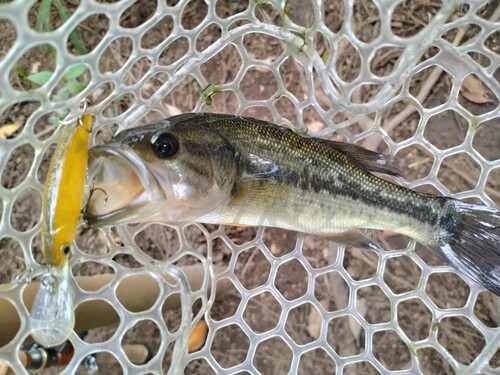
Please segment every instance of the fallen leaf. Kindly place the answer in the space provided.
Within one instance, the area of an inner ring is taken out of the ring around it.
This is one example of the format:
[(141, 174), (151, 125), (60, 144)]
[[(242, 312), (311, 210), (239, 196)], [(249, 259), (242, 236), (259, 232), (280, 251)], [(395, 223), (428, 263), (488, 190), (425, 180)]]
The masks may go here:
[(384, 237), (389, 238), (395, 237), (399, 235), (399, 233), (387, 230), (384, 230), (382, 233)]
[(323, 122), (319, 121), (314, 121), (307, 125), (307, 126), (311, 131), (316, 132), (323, 129), (325, 126)]
[(488, 96), (487, 90), (483, 84), (478, 78), (473, 75), (467, 75), (462, 82), (461, 90), (461, 94), (468, 100), (477, 104), (493, 103), (494, 101)]
[(208, 326), (205, 320), (200, 320), (195, 326), (188, 339), (188, 353), (193, 353), (191, 352), (197, 351), (203, 346), (206, 340), (208, 333)]
[(271, 249), (269, 249), (271, 253), (275, 256), (279, 255), (280, 251), (280, 250), (276, 243), (272, 242), (274, 243), (271, 243), (270, 248)]
[(30, 73), (33, 74), (39, 72), (41, 64), (42, 63), (38, 61), (38, 62), (33, 63), (32, 67), (31, 68)]
[(322, 249), (322, 255), (323, 259), (328, 260), (331, 258), (331, 253), (329, 248), (327, 247), (326, 247)]
[(346, 307), (348, 305), (349, 295), (350, 288), (349, 288), (344, 279), (339, 272), (332, 272), (328, 274), (327, 279), (329, 281), (332, 300), (335, 301), (335, 305), (337, 309)]
[[(254, 66), (253, 68), (260, 73), (268, 73), (270, 72), (268, 68), (263, 66), (257, 65), (258, 66)], [(262, 60), (268, 63), (269, 63), (273, 62), (276, 58), (276, 56), (270, 56)]]
[(121, 238), (118, 233), (114, 232), (116, 231), (111, 231), (111, 237), (114, 242), (118, 245), (120, 246), (124, 246), (124, 244)]
[(0, 127), (0, 139), (2, 139), (4, 140), (8, 138), (14, 134), (21, 126), (22, 125), (15, 123), (11, 123), (13, 124), (2, 125), (4, 126)]
[[(310, 336), (315, 339), (319, 338), (321, 332), (321, 328), (323, 320), (322, 315), (314, 308), (312, 308), (309, 314), (308, 318), (308, 322), (307, 329)], [(330, 309), (329, 308), (329, 299), (323, 299), (319, 301), (319, 302), (322, 307), (326, 310)]]
[[(354, 338), (355, 338), (357, 344), (358, 342), (359, 344), (360, 335), (362, 328), (358, 321), (352, 317), (350, 314), (348, 317), (349, 327)], [(358, 298), (356, 304), (356, 309), (362, 317), (366, 317), (365, 316), (367, 309), (366, 304), (366, 300), (363, 298)]]
[(7, 374), (10, 368), (7, 362), (1, 361), (0, 362), (0, 375), (2, 375)]
[(493, 295), (491, 296), (492, 300), (492, 303), (493, 307), (491, 316), (493, 320), (498, 324), (496, 325), (500, 325), (500, 297), (498, 296)]
[(101, 97), (105, 92), (105, 90), (101, 87), (100, 87), (95, 90), (94, 90), (92, 94), (92, 98), (93, 102), (97, 102), (99, 97)]
[(179, 108), (172, 105), (166, 104), (165, 105), (165, 106), (170, 115), (173, 116), (181, 114), (182, 112)]

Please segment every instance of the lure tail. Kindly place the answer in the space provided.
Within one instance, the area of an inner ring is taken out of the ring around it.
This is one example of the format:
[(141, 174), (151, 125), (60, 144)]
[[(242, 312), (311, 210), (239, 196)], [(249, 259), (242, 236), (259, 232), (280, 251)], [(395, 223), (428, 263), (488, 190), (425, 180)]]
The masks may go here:
[(462, 273), (500, 297), (500, 211), (494, 208), (452, 200), (455, 210), (452, 238), (447, 243), (432, 247), (446, 258), (450, 264)]

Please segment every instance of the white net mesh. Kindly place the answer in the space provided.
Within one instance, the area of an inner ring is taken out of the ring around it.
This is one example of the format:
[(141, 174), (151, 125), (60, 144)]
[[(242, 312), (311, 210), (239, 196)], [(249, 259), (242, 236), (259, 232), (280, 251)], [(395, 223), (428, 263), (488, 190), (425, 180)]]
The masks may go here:
[[(24, 269), (38, 269), (43, 261), (40, 253), (41, 195), (57, 120), (87, 96), (95, 103), (89, 110), (95, 117), (94, 143), (104, 143), (116, 131), (180, 112), (203, 111), (250, 115), (312, 134), (357, 143), (374, 150), (397, 155), (404, 175), (398, 182), (414, 189), (495, 205), (500, 203), (499, 25), (500, 9), (498, 2), (471, 2), (313, 1), (148, 1), (19, 1), (0, 3), (0, 107), (2, 134), (9, 139), (0, 141), (0, 211), (0, 282), (7, 283)], [(111, 282), (95, 291), (76, 287), (77, 318), (93, 300), (99, 302), (114, 319), (112, 326), (93, 330), (82, 340), (74, 332), (69, 339), (76, 352), (63, 372), (83, 371), (81, 363), (89, 354), (107, 352), (113, 357), (99, 364), (103, 372), (144, 373), (346, 373), (499, 373), (500, 299), (465, 279), (421, 246), (405, 237), (386, 232), (372, 234), (387, 251), (382, 254), (338, 245), (325, 239), (278, 230), (203, 226), (198, 224), (125, 226), (102, 231), (81, 225), (71, 263), (73, 275), (114, 274)], [(26, 284), (16, 284), (0, 289), (0, 301), (10, 308), (0, 311), (2, 319), (17, 315), (18, 323), (1, 338), (0, 356), (17, 374), (25, 371), (17, 353), (29, 336), (28, 311), (22, 299)], [(149, 278), (151, 304), (142, 308), (124, 307), (124, 281), (135, 274)], [(200, 350), (187, 355), (186, 344), (192, 326), (204, 316), (210, 328), (206, 343)], [(150, 345), (153, 356), (145, 365), (132, 364), (123, 349), (130, 342)], [(195, 287), (185, 272), (200, 276)]]

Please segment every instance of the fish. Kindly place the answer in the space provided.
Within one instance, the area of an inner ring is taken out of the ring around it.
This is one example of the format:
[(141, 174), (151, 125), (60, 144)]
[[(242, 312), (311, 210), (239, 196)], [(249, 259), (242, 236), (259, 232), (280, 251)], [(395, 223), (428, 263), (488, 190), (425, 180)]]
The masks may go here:
[(408, 236), (425, 245), (442, 257), (462, 274), (500, 296), (500, 211), (496, 208), (464, 202), (448, 197), (422, 193), (401, 186), (381, 176), (399, 176), (398, 167), (392, 158), (355, 145), (301, 135), (287, 128), (256, 119), (229, 115), (202, 113), (185, 113), (156, 122), (122, 131), (107, 144), (90, 148), (89, 177), (100, 191), (92, 195), (85, 204), (84, 218), (90, 226), (98, 227), (150, 221), (172, 223), (193, 221), (210, 224), (231, 224), (274, 227), (322, 236), (342, 244), (371, 249), (381, 248), (364, 233), (364, 229), (387, 230)]
[(80, 217), (84, 198), (90, 134), (92, 130), (92, 115), (84, 114), (73, 124), (63, 125), (57, 140), (57, 146), (51, 159), (44, 189), (42, 208), (42, 225), (41, 229), (42, 243), (42, 250), (45, 261), (49, 266), (59, 267), (68, 259), (73, 241), (76, 236), (78, 221)]

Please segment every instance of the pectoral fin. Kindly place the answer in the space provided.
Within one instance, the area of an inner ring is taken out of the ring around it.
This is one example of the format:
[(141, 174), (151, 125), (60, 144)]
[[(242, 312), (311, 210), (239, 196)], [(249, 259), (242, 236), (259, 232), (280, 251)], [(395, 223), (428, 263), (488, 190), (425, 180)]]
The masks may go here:
[(359, 230), (354, 229), (356, 230), (352, 230), (328, 236), (327, 238), (331, 240), (345, 245), (349, 245), (355, 247), (379, 251), (382, 248), (378, 245), (371, 239)]

